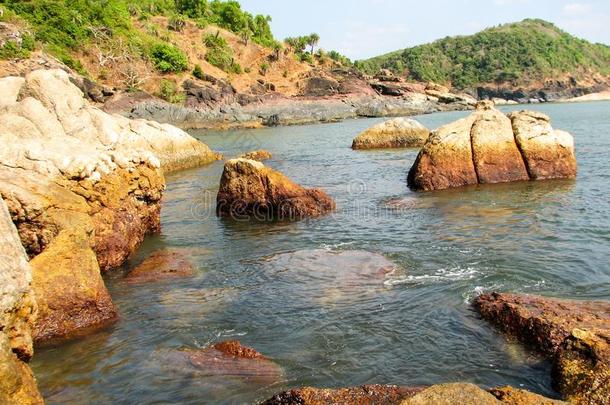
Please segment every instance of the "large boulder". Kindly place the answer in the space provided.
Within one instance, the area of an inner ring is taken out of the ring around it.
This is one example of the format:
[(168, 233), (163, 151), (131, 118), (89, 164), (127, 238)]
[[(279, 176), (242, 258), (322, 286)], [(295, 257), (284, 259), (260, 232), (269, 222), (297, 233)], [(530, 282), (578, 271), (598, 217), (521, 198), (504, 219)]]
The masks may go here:
[(407, 148), (420, 147), (424, 145), (430, 135), (430, 131), (418, 122), (412, 119), (404, 118), (397, 118), (376, 125), (366, 130), (355, 138), (352, 145), (352, 149), (372, 149), (395, 148)]
[(317, 189), (306, 189), (295, 183), (282, 174), (267, 167), (256, 161), (244, 159), (234, 159), (226, 162), (220, 182), (220, 187), (217, 197), (217, 215), (224, 217), (230, 217), (237, 220), (250, 219), (260, 220), (283, 219), (301, 219), (307, 217), (316, 217), (332, 211), (335, 207), (334, 201), (324, 191)]
[(560, 393), (571, 402), (579, 404), (607, 404), (610, 397), (610, 302), (602, 301), (576, 301), (524, 295), (492, 293), (480, 296), (475, 300), (474, 305), (483, 317), (506, 333), (552, 357), (554, 361), (553, 374), (553, 383)]
[(261, 405), (324, 405), (328, 404), (345, 405), (387, 405), (400, 404), (403, 399), (411, 397), (416, 393), (422, 390), (421, 388), (411, 388), (392, 385), (365, 385), (357, 387), (333, 389), (325, 389), (309, 387), (305, 387), (291, 390), (280, 393), (261, 403)]
[(463, 383), (451, 383), (447, 384), (436, 385), (426, 389), (412, 397), (403, 401), (400, 405), (453, 405), (457, 404), (464, 405), (499, 405), (503, 404), (498, 399), (488, 392), (473, 384)]
[(522, 111), (508, 115), (511, 119), (516, 141), (525, 159), (530, 177), (534, 180), (561, 178), (572, 178), (576, 176), (577, 167), (574, 149), (574, 139), (569, 133), (558, 130), (553, 130), (550, 123), (549, 117), (541, 113), (532, 111)]
[(26, 254), (23, 248), (4, 201), (0, 197), (0, 403), (9, 405), (32, 404), (43, 404), (42, 398), (38, 392), (35, 379), (27, 363), (33, 355), (33, 349), (31, 331), (35, 319), (36, 307), (34, 296), (31, 286), (31, 269), (28, 263)]
[(21, 78), (11, 77), (0, 79), (0, 90), (3, 95), (0, 112), (0, 195), (4, 198), (23, 245), (32, 260), (34, 287), (40, 311), (34, 330), (35, 341), (42, 342), (75, 335), (106, 324), (116, 318), (116, 313), (99, 272), (119, 267), (138, 247), (146, 235), (160, 231), (160, 201), (165, 186), (163, 171), (209, 162), (218, 158), (208, 147), (176, 128), (142, 120), (137, 121), (106, 113), (90, 105), (65, 72), (60, 70), (36, 70)]
[(495, 109), (491, 100), (477, 103), (477, 110), (468, 117), (442, 127), (434, 131), (418, 156), (409, 173), (408, 180), (409, 186), (416, 190), (430, 191), (476, 184), (508, 182), (526, 180), (538, 180), (554, 178), (572, 178), (576, 176), (576, 163), (572, 136), (565, 132), (553, 130), (549, 123), (549, 118), (542, 114), (526, 111), (512, 113), (508, 117)]

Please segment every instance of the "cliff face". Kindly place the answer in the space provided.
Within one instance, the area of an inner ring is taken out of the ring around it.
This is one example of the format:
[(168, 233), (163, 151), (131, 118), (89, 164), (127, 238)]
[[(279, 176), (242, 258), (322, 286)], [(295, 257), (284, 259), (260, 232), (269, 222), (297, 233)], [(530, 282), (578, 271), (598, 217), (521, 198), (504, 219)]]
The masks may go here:
[(43, 402), (37, 390), (35, 380), (27, 364), (33, 353), (31, 331), (35, 315), (35, 302), (31, 288), (31, 270), (25, 253), (4, 201), (0, 197), (0, 404), (39, 404)]
[(137, 121), (105, 113), (89, 104), (79, 89), (71, 83), (68, 74), (61, 70), (37, 70), (23, 77), (9, 77), (0, 80), (0, 89), (4, 96), (0, 105), (0, 141), (4, 146), (0, 152), (0, 195), (4, 198), (23, 245), (32, 260), (33, 286), (40, 314), (34, 325), (34, 339), (40, 343), (71, 337), (116, 320), (117, 315), (100, 274), (121, 265), (140, 244), (146, 235), (160, 231), (160, 202), (165, 185), (163, 171), (199, 165), (219, 158), (208, 147), (177, 128), (141, 120)]

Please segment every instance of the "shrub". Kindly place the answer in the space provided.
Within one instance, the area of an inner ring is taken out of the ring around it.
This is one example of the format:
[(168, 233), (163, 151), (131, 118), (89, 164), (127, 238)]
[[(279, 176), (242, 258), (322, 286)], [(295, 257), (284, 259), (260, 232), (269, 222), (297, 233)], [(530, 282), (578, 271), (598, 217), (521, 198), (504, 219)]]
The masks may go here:
[(202, 67), (198, 64), (197, 64), (194, 69), (192, 73), (192, 75), (196, 78), (200, 80), (204, 80), (204, 73)]
[(150, 55), (157, 70), (166, 73), (176, 73), (184, 71), (188, 68), (188, 60), (185, 54), (178, 47), (163, 43), (159, 43), (152, 46), (150, 51)]
[(270, 65), (266, 62), (264, 62), (260, 64), (260, 73), (264, 76), (268, 72)]
[(161, 80), (160, 87), (159, 91), (158, 96), (168, 102), (173, 103), (182, 103), (186, 98), (185, 93), (179, 92), (175, 83), (171, 81), (167, 80)]
[(178, 32), (182, 32), (186, 25), (186, 20), (181, 16), (178, 15), (174, 15), (169, 18), (167, 29)]
[(212, 65), (226, 72), (239, 74), (242, 73), (242, 67), (235, 61), (233, 51), (224, 38), (220, 37), (217, 32), (217, 35), (211, 34), (204, 35), (203, 41), (208, 50), (204, 58)]

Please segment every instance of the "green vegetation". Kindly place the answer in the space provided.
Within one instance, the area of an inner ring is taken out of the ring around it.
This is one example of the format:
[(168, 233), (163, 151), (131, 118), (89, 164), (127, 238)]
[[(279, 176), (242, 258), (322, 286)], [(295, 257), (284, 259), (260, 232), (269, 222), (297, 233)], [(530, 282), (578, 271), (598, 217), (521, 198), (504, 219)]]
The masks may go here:
[(160, 89), (158, 95), (161, 98), (171, 103), (181, 103), (185, 101), (186, 97), (184, 93), (179, 91), (176, 84), (169, 80), (162, 80), (160, 84)]
[(430, 44), (418, 46), (363, 61), (357, 61), (354, 66), (368, 73), (375, 73), (382, 67), (399, 74), (407, 73), (414, 80), (446, 83), (451, 82), (456, 88), (466, 88), (485, 83), (495, 83), (512, 82), (520, 84), (568, 73), (578, 75), (586, 70), (606, 74), (610, 73), (610, 47), (600, 44), (595, 44), (576, 38), (545, 21), (528, 19), (518, 23), (508, 24), (488, 29), (471, 36), (448, 37)]
[(30, 35), (23, 35), (20, 42), (12, 41), (7, 41), (0, 49), (0, 59), (19, 59), (28, 58), (30, 54), (35, 48), (35, 42), (34, 38)]
[(205, 75), (202, 68), (199, 64), (197, 64), (194, 69), (192, 73), (192, 75), (196, 78), (200, 80), (204, 80), (205, 76)]
[(328, 52), (328, 56), (334, 61), (339, 63), (344, 66), (350, 66), (352, 65), (352, 61), (347, 57), (334, 50), (330, 50), (332, 51)]
[(203, 41), (208, 50), (205, 56), (205, 58), (210, 64), (219, 68), (226, 72), (239, 74), (242, 73), (242, 68), (235, 60), (232, 48), (228, 44), (226, 40), (217, 33), (216, 35), (210, 34), (204, 36)]
[[(320, 39), (319, 35), (315, 33), (306, 36), (292, 37), (286, 38), (284, 41), (288, 48), (294, 52), (296, 56), (297, 60), (309, 63), (313, 63), (314, 48), (318, 43)], [(309, 53), (307, 50), (307, 45), (311, 48)]]
[[(4, 11), (1, 20), (18, 19), (26, 21), (33, 31), (35, 39), (49, 52), (71, 67), (82, 73), (86, 73), (78, 60), (73, 57), (79, 51), (95, 45), (102, 46), (113, 41), (125, 48), (132, 57), (149, 58), (158, 70), (165, 72), (179, 72), (188, 69), (187, 59), (182, 51), (168, 43), (170, 37), (153, 24), (148, 24), (143, 32), (134, 27), (134, 20), (146, 22), (153, 16), (168, 16), (167, 29), (179, 32), (183, 30), (190, 18), (200, 28), (213, 24), (224, 28), (266, 47), (273, 48), (277, 43), (270, 30), (270, 16), (254, 15), (242, 10), (240, 4), (234, 0), (223, 1), (219, 0), (8, 0), (0, 0), (0, 5)], [(227, 64), (227, 59), (233, 59), (232, 54), (227, 55), (226, 49), (216, 48), (209, 54), (209, 60), (229, 71), (241, 71), (240, 66), (232, 62)], [(3, 58), (26, 57), (29, 50), (14, 43), (4, 45), (0, 52)], [(162, 45), (159, 40), (166, 42)]]
[(185, 54), (178, 48), (172, 45), (165, 43), (158, 43), (151, 46), (150, 55), (152, 60), (157, 70), (166, 73), (178, 73), (187, 70), (188, 66), (188, 60)]

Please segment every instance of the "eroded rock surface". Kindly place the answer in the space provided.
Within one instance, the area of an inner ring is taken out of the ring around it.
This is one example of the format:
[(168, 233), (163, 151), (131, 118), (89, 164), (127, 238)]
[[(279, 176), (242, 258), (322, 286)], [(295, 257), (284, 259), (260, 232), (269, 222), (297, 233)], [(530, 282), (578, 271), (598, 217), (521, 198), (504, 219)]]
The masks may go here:
[(562, 300), (535, 296), (493, 293), (478, 297), (474, 304), (483, 317), (491, 322), (502, 331), (536, 348), (554, 358), (553, 382), (557, 390), (569, 401), (578, 404), (608, 404), (610, 400), (610, 302), (602, 301), (580, 301)]
[(564, 403), (560, 401), (555, 401), (527, 391), (506, 387), (495, 389), (488, 392), (475, 385), (467, 383), (453, 383), (424, 387), (407, 387), (391, 385), (367, 385), (353, 388), (323, 389), (307, 387), (290, 390), (280, 393), (261, 403), (261, 405), (499, 405), (503, 404), (514, 405), (559, 405)]
[(252, 151), (241, 155), (237, 158), (259, 161), (261, 162), (272, 158), (272, 154), (269, 152), (265, 150), (255, 150), (257, 151)]
[(468, 117), (442, 127), (433, 132), (418, 156), (409, 173), (408, 183), (411, 188), (424, 191), (437, 190), (481, 183), (496, 183), (526, 180), (539, 180), (557, 178), (575, 178), (577, 167), (572, 136), (565, 132), (552, 129), (549, 118), (541, 113), (526, 111), (512, 113), (507, 117), (493, 107), (493, 102), (485, 101), (477, 104), (477, 110)]
[(0, 112), (0, 194), (5, 200), (18, 231), (21, 241), (32, 261), (34, 287), (40, 310), (33, 337), (40, 342), (73, 335), (111, 321), (117, 316), (100, 274), (121, 265), (140, 244), (147, 234), (158, 232), (160, 228), (160, 202), (164, 188), (163, 170), (171, 170), (212, 161), (219, 157), (207, 147), (177, 128), (141, 120), (136, 121), (105, 113), (91, 105), (63, 70), (35, 70), (22, 78), (10, 77), (0, 79), (0, 90), (3, 95)]
[(423, 146), (426, 142), (431, 132), (418, 122), (412, 119), (404, 118), (397, 118), (376, 125), (368, 129), (355, 138), (352, 145), (352, 149), (372, 149), (395, 148), (410, 148)]
[(359, 387), (335, 389), (323, 389), (308, 387), (300, 388), (280, 393), (269, 399), (261, 403), (261, 405), (325, 405), (329, 404), (340, 405), (388, 405), (399, 404), (404, 399), (412, 396), (423, 389), (419, 388), (411, 388), (392, 385), (365, 385)]
[(152, 254), (130, 272), (127, 277), (127, 281), (131, 283), (139, 283), (170, 279), (189, 277), (193, 275), (194, 271), (193, 265), (184, 256), (184, 252), (176, 251), (169, 249), (163, 249)]
[(220, 183), (220, 187), (217, 197), (217, 215), (224, 217), (229, 217), (236, 220), (253, 219), (261, 221), (273, 219), (301, 219), (307, 217), (316, 217), (332, 211), (335, 207), (334, 201), (323, 191), (319, 189), (306, 189), (295, 183), (282, 174), (267, 167), (258, 161), (243, 159), (234, 159), (226, 162)]
[(33, 349), (31, 333), (35, 318), (36, 306), (31, 285), (31, 269), (27, 261), (27, 257), (3, 199), (0, 197), (0, 403), (9, 405), (34, 404), (43, 404), (42, 398), (38, 392), (35, 379), (27, 363), (33, 355)]

